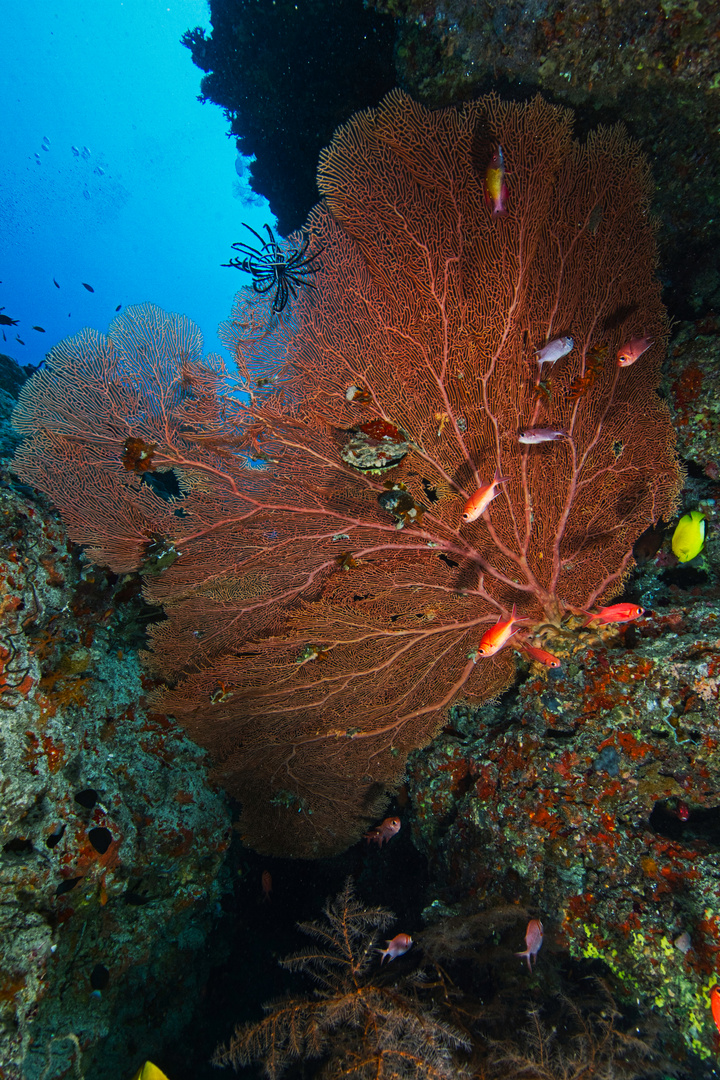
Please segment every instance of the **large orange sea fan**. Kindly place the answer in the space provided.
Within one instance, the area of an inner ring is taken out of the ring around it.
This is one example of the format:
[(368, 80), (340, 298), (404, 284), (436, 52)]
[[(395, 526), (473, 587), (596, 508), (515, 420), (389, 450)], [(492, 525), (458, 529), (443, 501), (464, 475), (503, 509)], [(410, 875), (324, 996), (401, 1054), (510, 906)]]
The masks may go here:
[[(319, 185), (324, 198), (306, 225), (319, 270), (288, 320), (268, 320), (243, 290), (222, 332), (242, 374), (233, 384), (216, 358), (201, 362), (199, 342), (183, 321), (148, 306), (132, 309), (114, 323), (107, 338), (74, 339), (51, 352), (48, 370), (25, 387), (15, 420), (31, 436), (19, 452), (16, 469), (55, 498), (76, 540), (117, 570), (143, 565), (148, 598), (164, 604), (169, 620), (154, 629), (150, 662), (173, 682), (161, 701), (212, 754), (217, 776), (242, 801), (241, 829), (259, 850), (307, 857), (340, 850), (357, 837), (402, 775), (407, 752), (430, 741), (451, 701), (482, 702), (509, 684), (515, 667), (511, 647), (486, 660), (476, 656), (483, 632), (516, 606), (530, 630), (618, 593), (638, 534), (675, 506), (679, 477), (669, 416), (656, 391), (667, 334), (648, 210), (650, 180), (647, 162), (621, 129), (601, 129), (581, 144), (571, 138), (571, 113), (543, 102), (504, 103), (494, 96), (433, 114), (396, 90), (377, 108), (354, 116), (320, 158)], [(484, 167), (500, 143), (507, 172), (507, 215), (494, 217), (482, 198)], [(509, 479), (484, 515), (470, 525), (460, 522), (464, 504), (497, 470)], [(565, 334), (574, 338), (574, 349), (540, 380), (534, 350)], [(154, 448), (150, 476), (128, 469), (126, 441), (131, 436)], [(631, 367), (619, 368), (616, 353), (633, 335), (653, 338), (653, 346)], [(518, 443), (520, 429), (562, 429), (567, 437), (533, 447)], [(178, 486), (171, 500), (152, 477), (172, 471)], [(56, 388), (80, 383), (70, 416)]]

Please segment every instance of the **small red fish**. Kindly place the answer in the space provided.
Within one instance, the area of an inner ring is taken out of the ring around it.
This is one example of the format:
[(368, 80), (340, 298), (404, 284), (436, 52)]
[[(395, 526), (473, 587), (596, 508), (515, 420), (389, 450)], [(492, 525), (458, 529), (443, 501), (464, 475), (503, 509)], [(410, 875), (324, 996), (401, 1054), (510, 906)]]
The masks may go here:
[(272, 890), (272, 878), (270, 873), (268, 870), (264, 870), (261, 877), (261, 881), (264, 901), (270, 902)]
[(487, 168), (483, 187), (486, 206), (490, 209), (493, 216), (503, 215), (507, 212), (504, 204), (508, 196), (508, 190), (505, 180), (504, 158), (502, 148), (499, 144)]
[(510, 618), (506, 620), (500, 620), (483, 635), (477, 650), (477, 654), (486, 657), (492, 656), (500, 650), (517, 631), (512, 630), (512, 624), (517, 621), (516, 616), (516, 605), (514, 604)]
[(537, 961), (537, 954), (543, 942), (543, 926), (540, 920), (533, 919), (529, 921), (527, 928), (525, 937), (526, 947), (524, 951), (515, 953), (516, 956), (526, 959), (530, 973), (532, 974), (532, 960)]
[(710, 1005), (713, 1019), (720, 1034), (720, 986), (714, 985), (710, 992)]
[(615, 605), (604, 607), (597, 613), (586, 612), (588, 618), (583, 625), (586, 626), (591, 622), (596, 621), (603, 625), (614, 623), (620, 623), (629, 622), (641, 617), (644, 613), (644, 608), (628, 603), (621, 603)]
[(690, 809), (687, 803), (681, 800), (678, 800), (676, 806), (676, 814), (679, 820), (686, 823), (690, 817)]
[(390, 940), (386, 940), (387, 949), (376, 949), (382, 955), (381, 966), (387, 958), (391, 961), (397, 957), (403, 955), (409, 950), (413, 943), (411, 936), (403, 933), (400, 933)]
[(653, 339), (645, 337), (639, 338), (632, 337), (627, 344), (622, 346), (618, 352), (618, 363), (620, 367), (624, 367), (631, 366), (653, 343)]
[(500, 476), (499, 472), (496, 468), (495, 476), (492, 482), (478, 489), (471, 497), (465, 505), (462, 515), (462, 521), (466, 523), (473, 522), (484, 513), (490, 503), (499, 493), (496, 489), (499, 484), (508, 482), (509, 478)]
[(524, 642), (518, 647), (532, 659), (550, 668), (559, 668), (561, 665), (561, 661), (551, 653), (530, 644)]
[(381, 848), (384, 841), (388, 841), (399, 832), (401, 825), (400, 819), (396, 817), (391, 817), (386, 819), (379, 825), (372, 828), (364, 837), (369, 842), (376, 841)]

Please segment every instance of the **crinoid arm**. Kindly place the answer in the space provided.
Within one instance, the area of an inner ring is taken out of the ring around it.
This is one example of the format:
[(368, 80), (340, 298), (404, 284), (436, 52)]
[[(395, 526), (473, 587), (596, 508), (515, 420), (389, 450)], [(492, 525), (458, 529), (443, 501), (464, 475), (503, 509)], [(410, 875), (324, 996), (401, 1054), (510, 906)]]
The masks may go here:
[(270, 226), (265, 223), (264, 228), (268, 235), (267, 241), (250, 226), (243, 223), (259, 242), (259, 247), (253, 247), (241, 241), (232, 244), (232, 249), (239, 254), (222, 265), (239, 269), (251, 275), (253, 291), (261, 295), (275, 290), (272, 302), (272, 313), (280, 313), (286, 306), (291, 298), (297, 299), (299, 286), (315, 287), (308, 277), (316, 273), (319, 268), (315, 263), (321, 251), (316, 251), (307, 256), (309, 237), (305, 235), (300, 246), (285, 252), (277, 240)]

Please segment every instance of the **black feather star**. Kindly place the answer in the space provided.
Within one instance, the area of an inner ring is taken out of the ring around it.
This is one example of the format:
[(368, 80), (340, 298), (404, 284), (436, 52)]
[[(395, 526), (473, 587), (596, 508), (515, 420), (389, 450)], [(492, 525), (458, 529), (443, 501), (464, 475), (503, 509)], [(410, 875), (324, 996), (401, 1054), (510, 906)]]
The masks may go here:
[(232, 258), (228, 263), (222, 265), (243, 270), (252, 276), (252, 290), (258, 294), (266, 294), (274, 289), (272, 312), (279, 313), (285, 308), (291, 296), (296, 299), (300, 286), (315, 288), (314, 283), (307, 279), (320, 268), (314, 263), (322, 251), (307, 255), (310, 241), (306, 235), (300, 247), (286, 251), (281, 247), (269, 225), (263, 225), (268, 235), (267, 241), (249, 225), (242, 223), (260, 242), (260, 248), (239, 242), (233, 244), (232, 249), (239, 252), (240, 256)]

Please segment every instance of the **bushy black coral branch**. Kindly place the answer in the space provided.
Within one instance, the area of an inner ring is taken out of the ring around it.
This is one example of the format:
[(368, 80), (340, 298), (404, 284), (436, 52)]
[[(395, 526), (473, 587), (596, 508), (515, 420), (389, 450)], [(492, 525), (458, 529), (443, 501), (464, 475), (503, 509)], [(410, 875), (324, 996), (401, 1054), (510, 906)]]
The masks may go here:
[(561, 1019), (551, 1027), (545, 1025), (538, 1009), (529, 1010), (527, 1027), (517, 1035), (492, 1047), (488, 1080), (624, 1080), (653, 1074), (652, 1062), (655, 1055), (650, 1045), (641, 1038), (621, 1029), (618, 1023), (621, 1017), (607, 988), (598, 980), (599, 1007), (586, 1012), (567, 998), (562, 999)]
[(401, 985), (380, 985), (372, 980), (379, 969), (373, 966), (379, 934), (395, 917), (383, 908), (365, 908), (356, 898), (349, 878), (343, 891), (323, 909), (326, 922), (300, 923), (300, 928), (320, 944), (320, 948), (310, 947), (281, 961), (286, 968), (308, 974), (317, 985), (312, 997), (284, 999), (266, 1006), (267, 1016), (258, 1023), (238, 1026), (228, 1045), (217, 1049), (213, 1064), (240, 1066), (259, 1061), (268, 1080), (276, 1080), (294, 1061), (324, 1058), (322, 1074), (330, 1080), (456, 1080), (465, 1074), (451, 1057), (451, 1050), (468, 1046), (458, 1031), (437, 1019), (416, 993), (408, 994)]

